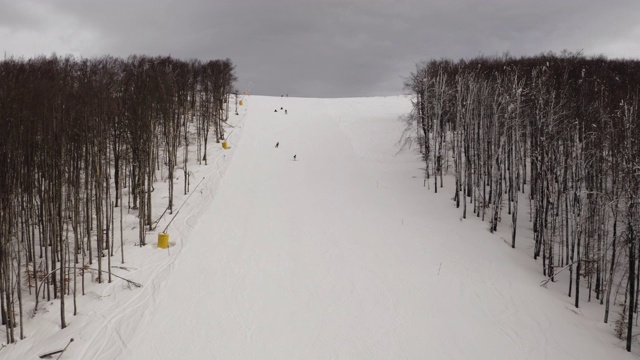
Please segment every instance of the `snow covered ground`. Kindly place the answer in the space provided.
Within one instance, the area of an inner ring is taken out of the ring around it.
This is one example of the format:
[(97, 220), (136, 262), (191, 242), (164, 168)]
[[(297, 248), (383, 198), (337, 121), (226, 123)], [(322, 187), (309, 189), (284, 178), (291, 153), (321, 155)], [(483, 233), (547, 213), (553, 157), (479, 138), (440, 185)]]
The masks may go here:
[(173, 243), (170, 253), (152, 246), (141, 248), (128, 244), (124, 267), (118, 274), (144, 284), (142, 288), (129, 289), (123, 281), (91, 286), (91, 292), (79, 301), (80, 315), (69, 318), (69, 327), (59, 332), (57, 301), (49, 303), (28, 323), (27, 338), (0, 351), (0, 358), (27, 359), (64, 346), (72, 336), (75, 340), (62, 358), (77, 359), (501, 359), (632, 359), (621, 341), (613, 336), (612, 325), (602, 324), (602, 306), (584, 301), (578, 310), (565, 295), (566, 281), (540, 288), (541, 266), (532, 260), (530, 227), (524, 214), (516, 251), (506, 244), (510, 226), (503, 223), (496, 234), (488, 233), (488, 225), (472, 216), (463, 222), (451, 201), (451, 184), (437, 194), (423, 185), (420, 157), (413, 151), (399, 152), (398, 141), (404, 125), (397, 119), (411, 109), (407, 97), (332, 99), (312, 99), (248, 96), (238, 116), (234, 116), (229, 152), (214, 147), (209, 166), (195, 167), (192, 187), (204, 177), (201, 185), (168, 229)]

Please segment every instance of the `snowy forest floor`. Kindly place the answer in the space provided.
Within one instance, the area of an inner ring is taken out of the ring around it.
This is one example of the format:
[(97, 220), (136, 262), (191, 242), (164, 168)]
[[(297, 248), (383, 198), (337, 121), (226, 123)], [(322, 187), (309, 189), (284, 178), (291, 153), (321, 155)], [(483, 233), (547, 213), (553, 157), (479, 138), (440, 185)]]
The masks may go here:
[[(510, 223), (502, 222), (496, 233), (490, 235), (487, 225), (471, 214), (464, 221), (452, 202), (453, 186), (450, 177), (436, 195), (431, 185), (423, 187), (422, 162), (415, 150), (397, 152), (404, 123), (398, 118), (410, 111), (410, 100), (405, 96), (377, 98), (315, 99), (248, 96), (231, 121), (230, 151), (211, 145), (209, 166), (193, 166), (192, 189), (204, 178), (169, 228), (171, 251), (156, 248), (155, 233), (148, 233), (150, 245), (136, 248), (135, 214), (128, 214), (125, 264), (113, 257), (114, 273), (142, 284), (142, 288), (131, 288), (118, 278), (110, 284), (94, 284), (87, 278), (88, 294), (79, 298), (79, 315), (71, 317), (72, 301), (67, 299), (69, 327), (60, 331), (58, 300), (45, 303), (34, 317), (26, 320), (27, 338), (0, 350), (0, 359), (30, 359), (63, 346), (74, 337), (63, 359), (332, 359), (632, 359), (612, 332), (618, 309), (613, 308), (610, 324), (602, 324), (603, 309), (597, 301), (587, 302), (584, 290), (580, 309), (573, 308), (573, 300), (566, 296), (568, 284), (566, 276), (541, 288), (541, 265), (532, 259), (533, 243), (526, 200), (523, 205), (515, 250), (510, 247)], [(158, 183), (154, 199), (166, 197), (166, 184)], [(165, 215), (157, 229), (163, 229), (172, 217)], [(178, 206), (187, 198), (176, 190)], [(182, 178), (177, 178), (176, 189), (181, 189)], [(640, 343), (633, 343), (637, 354)]]

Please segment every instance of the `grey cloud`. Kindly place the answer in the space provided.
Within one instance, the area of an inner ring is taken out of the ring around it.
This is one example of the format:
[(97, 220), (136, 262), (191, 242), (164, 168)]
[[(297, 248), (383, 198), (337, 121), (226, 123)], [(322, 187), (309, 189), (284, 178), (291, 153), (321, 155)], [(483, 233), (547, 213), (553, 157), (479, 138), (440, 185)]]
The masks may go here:
[[(515, 55), (529, 55), (552, 50), (583, 50), (587, 55), (608, 51), (610, 56), (640, 57), (640, 47), (630, 47), (639, 31), (634, 18), (640, 9), (640, 2), (629, 0), (600, 1), (596, 0), (486, 0), (439, 1), (325, 0), (318, 1), (292, 0), (222, 0), (210, 1), (198, 0), (92, 1), (66, 0), (50, 2), (46, 11), (49, 19), (44, 26), (35, 14), (44, 12), (37, 1), (20, 2), (0, 0), (0, 29), (32, 29), (34, 36), (55, 36), (51, 43), (59, 47), (58, 54), (70, 51), (86, 56), (108, 54), (125, 57), (131, 54), (170, 55), (181, 58), (198, 58), (203, 60), (230, 57), (237, 66), (238, 88), (261, 94), (330, 97), (382, 95), (396, 94), (402, 92), (402, 78), (412, 71), (416, 62), (432, 58), (467, 58), (479, 55), (496, 55), (507, 51)], [(18, 49), (1, 49), (9, 52), (22, 51), (25, 56), (50, 52), (50, 50), (29, 49), (25, 44)], [(65, 49), (65, 45), (74, 41), (65, 37), (90, 33), (90, 41), (76, 42), (73, 48)]]

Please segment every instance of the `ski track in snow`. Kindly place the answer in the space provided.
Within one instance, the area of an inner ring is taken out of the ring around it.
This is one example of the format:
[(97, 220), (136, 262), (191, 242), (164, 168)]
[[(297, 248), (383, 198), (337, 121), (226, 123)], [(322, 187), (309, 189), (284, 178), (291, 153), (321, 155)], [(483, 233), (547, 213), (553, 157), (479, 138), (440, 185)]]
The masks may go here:
[[(563, 283), (539, 287), (540, 266), (531, 260), (526, 232), (522, 229), (515, 252), (500, 237), (509, 238), (509, 223), (502, 223), (495, 235), (469, 211), (467, 220), (460, 221), (461, 211), (451, 203), (451, 180), (436, 194), (423, 186), (421, 159), (413, 151), (398, 152), (398, 141), (404, 125), (398, 118), (411, 110), (408, 97), (333, 99), (313, 99), (246, 96), (241, 118), (231, 134), (232, 150), (218, 154), (204, 171), (205, 179), (197, 190), (201, 205), (185, 206), (171, 226), (171, 256), (149, 258), (136, 272), (126, 274), (145, 286), (133, 291), (117, 291), (121, 281), (105, 286), (98, 298), (113, 296), (106, 305), (89, 312), (75, 334), (77, 338), (67, 354), (73, 359), (434, 359), (631, 359), (608, 325), (601, 325), (602, 307), (584, 302), (579, 312), (574, 312), (569, 298), (558, 296), (566, 290)], [(521, 227), (528, 226), (524, 215)]]

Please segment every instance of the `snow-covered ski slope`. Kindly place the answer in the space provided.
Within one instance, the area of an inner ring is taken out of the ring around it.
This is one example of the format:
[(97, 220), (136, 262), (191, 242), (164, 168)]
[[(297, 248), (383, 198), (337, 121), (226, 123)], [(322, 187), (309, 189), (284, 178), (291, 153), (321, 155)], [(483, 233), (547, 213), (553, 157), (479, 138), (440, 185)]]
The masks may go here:
[[(405, 125), (398, 118), (411, 110), (408, 97), (317, 99), (247, 96), (241, 109), (242, 122), (236, 127), (222, 179), (211, 192), (208, 205), (197, 213), (179, 214), (169, 230), (173, 239), (179, 239), (170, 256), (158, 249), (162, 258), (152, 278), (134, 279), (144, 284), (142, 289), (122, 290), (107, 309), (85, 303), (59, 340), (77, 337), (64, 357), (83, 359), (548, 359), (632, 359), (621, 341), (613, 337), (612, 325), (602, 324), (602, 306), (583, 300), (581, 309), (575, 309), (566, 294), (566, 281), (540, 288), (541, 268), (530, 256), (532, 246), (526, 206), (522, 210), (522, 224), (516, 250), (504, 242), (510, 232), (509, 223), (502, 223), (497, 234), (488, 233), (488, 225), (472, 216), (461, 222), (461, 212), (451, 201), (453, 186), (449, 184), (434, 195), (433, 185), (423, 186), (422, 162), (414, 150), (399, 152), (398, 141)], [(94, 319), (74, 328), (83, 318)]]
[[(126, 358), (135, 359), (467, 359), (631, 359), (596, 312), (591, 316), (571, 307), (571, 300), (557, 295), (565, 291), (564, 285), (557, 291), (540, 287), (540, 267), (525, 253), (512, 250), (501, 238), (507, 233), (490, 235), (486, 224), (474, 219), (462, 222), (446, 188), (437, 195), (423, 186), (420, 158), (412, 151), (397, 153), (403, 123), (397, 119), (409, 111), (409, 100), (404, 97), (337, 99), (306, 99), (250, 96), (246, 99), (247, 117), (241, 140), (234, 145), (236, 153), (213, 201), (196, 226), (150, 318), (140, 324), (120, 324), (138, 327), (135, 338), (128, 340)], [(526, 240), (520, 240), (519, 247), (530, 248)]]

